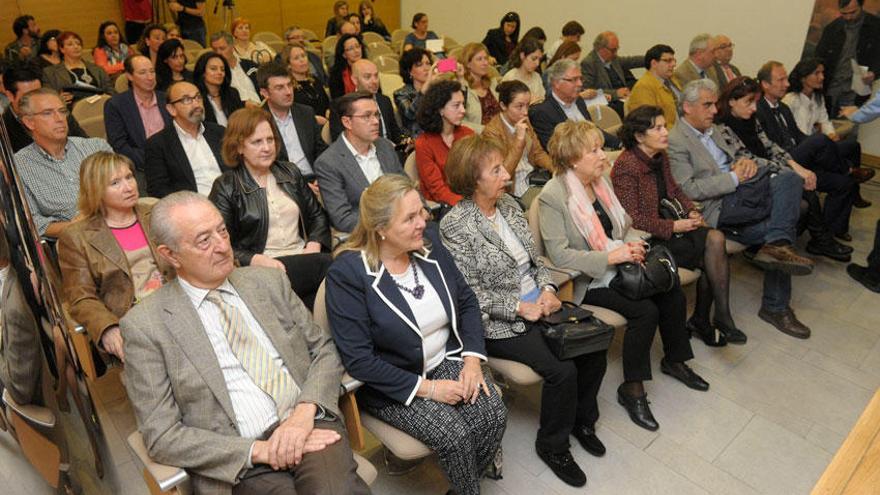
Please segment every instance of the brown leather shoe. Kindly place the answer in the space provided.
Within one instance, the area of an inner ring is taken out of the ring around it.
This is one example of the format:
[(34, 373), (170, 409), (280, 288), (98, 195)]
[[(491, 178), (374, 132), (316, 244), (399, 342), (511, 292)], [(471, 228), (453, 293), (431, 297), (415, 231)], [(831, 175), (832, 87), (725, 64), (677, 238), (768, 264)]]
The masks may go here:
[(811, 333), (810, 329), (796, 318), (793, 311), (789, 308), (781, 312), (773, 312), (760, 308), (758, 315), (761, 319), (770, 324), (780, 331), (795, 338), (806, 339), (810, 337)]
[(801, 276), (810, 274), (813, 270), (814, 266), (814, 261), (810, 258), (805, 257), (797, 254), (791, 246), (779, 246), (765, 244), (759, 250), (752, 261), (767, 270), (777, 270), (795, 276)]
[(861, 167), (851, 169), (850, 175), (859, 183), (863, 183), (866, 182), (874, 177), (876, 172), (871, 168)]

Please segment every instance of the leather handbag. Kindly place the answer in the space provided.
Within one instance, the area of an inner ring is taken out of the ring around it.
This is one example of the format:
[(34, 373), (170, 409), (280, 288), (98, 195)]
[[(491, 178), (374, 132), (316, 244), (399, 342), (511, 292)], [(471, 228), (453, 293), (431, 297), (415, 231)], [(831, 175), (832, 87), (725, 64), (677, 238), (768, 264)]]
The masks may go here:
[(748, 180), (740, 183), (735, 191), (723, 197), (718, 222), (719, 227), (734, 227), (754, 224), (768, 217), (771, 211), (771, 188), (770, 184), (771, 174), (769, 167), (760, 167), (754, 176)]
[(634, 300), (641, 300), (670, 290), (680, 282), (676, 262), (671, 252), (665, 246), (655, 245), (648, 248), (644, 262), (640, 264), (636, 263), (624, 263), (617, 265), (617, 274), (611, 281), (609, 286), (625, 297)]
[(543, 317), (538, 321), (542, 326), (542, 333), (549, 349), (561, 360), (571, 359), (581, 355), (608, 349), (614, 333), (614, 328), (593, 315), (591, 311), (569, 302), (563, 302), (562, 309), (548, 316)]
[(682, 220), (688, 218), (688, 213), (677, 199), (673, 198), (664, 198), (660, 200), (659, 211), (661, 218), (669, 220)]

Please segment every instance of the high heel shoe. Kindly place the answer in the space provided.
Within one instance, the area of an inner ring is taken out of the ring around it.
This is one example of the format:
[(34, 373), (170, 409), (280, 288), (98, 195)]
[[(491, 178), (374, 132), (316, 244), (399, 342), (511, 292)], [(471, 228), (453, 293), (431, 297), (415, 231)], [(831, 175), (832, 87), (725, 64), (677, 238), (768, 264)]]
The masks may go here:
[(686, 327), (691, 337), (696, 336), (700, 338), (707, 346), (714, 347), (720, 347), (728, 345), (724, 334), (713, 328), (709, 327), (702, 323), (698, 323), (693, 317), (686, 322)]
[(729, 327), (717, 320), (714, 320), (713, 323), (717, 330), (724, 335), (727, 343), (737, 345), (744, 345), (747, 341), (747, 335), (735, 326)]

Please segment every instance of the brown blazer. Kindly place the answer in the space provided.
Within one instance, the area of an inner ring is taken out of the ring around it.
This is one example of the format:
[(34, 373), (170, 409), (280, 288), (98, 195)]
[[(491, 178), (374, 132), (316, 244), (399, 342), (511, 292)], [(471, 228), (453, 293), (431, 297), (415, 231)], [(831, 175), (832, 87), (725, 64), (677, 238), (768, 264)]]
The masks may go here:
[[(247, 465), (253, 440), (239, 436), (236, 424), (236, 417), (222, 371), (199, 315), (177, 279), (161, 288), (129, 311), (121, 321), (126, 359), (125, 384), (150, 456), (155, 461), (184, 468), (193, 476), (194, 493), (231, 494), (232, 488)], [(228, 279), (271, 340), (301, 391), (297, 401), (317, 404), (341, 419), (337, 403), (343, 368), (330, 334), (314, 322), (308, 310), (292, 290), (287, 276), (280, 270), (258, 267), (246, 267), (233, 270)]]
[[(121, 318), (135, 303), (135, 289), (127, 258), (101, 215), (97, 215), (76, 222), (63, 232), (58, 241), (58, 255), (63, 284), (63, 298), (73, 319), (84, 327), (97, 347), (104, 331), (110, 327), (118, 325)], [(151, 205), (139, 204), (135, 207), (138, 220), (146, 235), (154, 258), (160, 271), (167, 281), (174, 276), (173, 268), (158, 254), (150, 234)]]
[(500, 142), (507, 151), (504, 160), (504, 165), (508, 172), (513, 176), (523, 153), (527, 153), (528, 160), (534, 167), (548, 170), (552, 170), (552, 160), (542, 146), (535, 132), (530, 123), (528, 125), (524, 147), (521, 152), (517, 150), (515, 135), (510, 134), (500, 114), (493, 117), (483, 130), (483, 136), (492, 138)]

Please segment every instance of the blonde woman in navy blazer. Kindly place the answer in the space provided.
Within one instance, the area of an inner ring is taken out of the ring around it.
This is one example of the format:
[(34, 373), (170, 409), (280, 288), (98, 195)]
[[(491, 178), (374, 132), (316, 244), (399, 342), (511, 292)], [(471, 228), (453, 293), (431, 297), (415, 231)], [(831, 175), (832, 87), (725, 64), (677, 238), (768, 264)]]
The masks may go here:
[(486, 357), (479, 304), (433, 227), (426, 229), (425, 213), (416, 184), (404, 176), (388, 175), (379, 178), (364, 192), (360, 202), (359, 223), (327, 274), (326, 303), (331, 330), (345, 368), (351, 376), (365, 383), (357, 395), (362, 406), (378, 418), (422, 441), (436, 452), (455, 494), (479, 494), (481, 474), (492, 464), (499, 449), (506, 422), (506, 410), (489, 377), (480, 368)]

